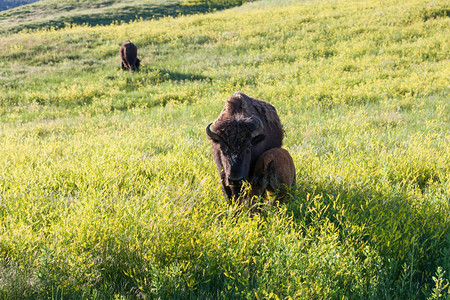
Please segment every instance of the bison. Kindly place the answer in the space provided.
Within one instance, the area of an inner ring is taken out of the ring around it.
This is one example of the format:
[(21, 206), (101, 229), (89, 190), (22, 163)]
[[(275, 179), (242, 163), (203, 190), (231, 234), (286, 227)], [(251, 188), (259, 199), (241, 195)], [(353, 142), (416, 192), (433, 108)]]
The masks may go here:
[(127, 41), (123, 43), (120, 49), (121, 64), (121, 68), (124, 70), (129, 70), (131, 74), (132, 73), (139, 68), (140, 64), (140, 60), (137, 57), (137, 47), (129, 40), (127, 40)]
[(225, 105), (217, 119), (206, 127), (206, 132), (209, 137), (211, 142), (214, 159), (217, 166), (222, 183), (223, 194), (229, 199), (240, 199), (241, 188), (244, 181), (249, 181), (252, 175), (256, 160), (261, 154), (270, 149), (281, 147), (284, 133), (279, 117), (275, 108), (270, 104), (264, 101), (250, 97), (241, 92), (236, 92), (227, 100)]
[(263, 153), (256, 162), (254, 170), (254, 174), (251, 181), (251, 199), (254, 196), (264, 196), (265, 191), (275, 195), (275, 201), (284, 202), (287, 194), (287, 188), (295, 185), (296, 181), (295, 166), (291, 156), (287, 150), (280, 148), (273, 148)]

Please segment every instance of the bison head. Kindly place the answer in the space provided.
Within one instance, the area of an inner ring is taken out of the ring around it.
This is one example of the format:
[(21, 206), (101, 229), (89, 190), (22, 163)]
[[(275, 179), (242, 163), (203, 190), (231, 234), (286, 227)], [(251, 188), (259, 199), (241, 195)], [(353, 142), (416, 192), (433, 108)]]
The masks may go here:
[(264, 166), (259, 165), (259, 160), (256, 164), (251, 184), (252, 188), (252, 195), (262, 196), (267, 188), (267, 187), (272, 186), (277, 190), (280, 186), (277, 180), (275, 172), (274, 162), (270, 161), (268, 165), (263, 169), (261, 168)]
[(243, 181), (249, 180), (251, 166), (256, 159), (255, 154), (253, 150), (256, 145), (265, 139), (265, 135), (263, 134), (264, 126), (261, 120), (257, 116), (245, 117), (223, 120), (214, 125), (210, 124), (206, 127), (206, 132), (212, 141), (214, 154), (216, 161), (222, 166), (223, 170), (219, 170), (224, 184), (230, 189), (227, 192), (228, 196), (238, 198)]

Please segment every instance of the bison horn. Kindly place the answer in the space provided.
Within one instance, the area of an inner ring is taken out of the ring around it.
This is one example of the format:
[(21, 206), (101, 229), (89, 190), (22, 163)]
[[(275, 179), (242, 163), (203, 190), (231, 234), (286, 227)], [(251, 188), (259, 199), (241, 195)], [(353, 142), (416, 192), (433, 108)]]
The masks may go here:
[(211, 122), (206, 128), (206, 132), (209, 137), (214, 140), (221, 140), (220, 136), (218, 135), (210, 129), (210, 128), (212, 124)]
[(260, 118), (256, 116), (253, 116), (253, 119), (257, 122), (258, 126), (256, 130), (254, 132), (253, 136), (256, 136), (262, 133), (263, 133), (264, 129), (264, 125)]

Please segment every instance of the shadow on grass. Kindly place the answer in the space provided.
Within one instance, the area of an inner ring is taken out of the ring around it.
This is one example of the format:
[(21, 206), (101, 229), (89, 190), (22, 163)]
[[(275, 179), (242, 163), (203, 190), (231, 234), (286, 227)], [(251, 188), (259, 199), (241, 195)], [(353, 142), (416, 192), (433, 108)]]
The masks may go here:
[(38, 1), (39, 0), (4, 0), (0, 2), (0, 11), (8, 10), (9, 9), (31, 3)]
[[(339, 230), (341, 243), (359, 250), (361, 259), (365, 260), (364, 250), (366, 244), (377, 251), (383, 260), (380, 272), (384, 273), (384, 277), (380, 279), (381, 285), (387, 284), (386, 288), (401, 298), (405, 297), (412, 298), (427, 284), (431, 284), (430, 279), (438, 266), (446, 265), (446, 254), (450, 249), (450, 224), (445, 205), (429, 205), (411, 197), (411, 193), (400, 187), (394, 188), (390, 191), (377, 191), (375, 186), (369, 184), (360, 188), (341, 186), (326, 186), (317, 182), (301, 182), (294, 193), (292, 201), (288, 205), (288, 212), (299, 226), (307, 228), (311, 226), (316, 226), (327, 220), (333, 222)], [(311, 190), (311, 186), (317, 187)]]
[(8, 32), (12, 33), (25, 29), (62, 28), (69, 24), (75, 24), (79, 25), (86, 24), (91, 26), (100, 25), (109, 25), (115, 22), (124, 23), (140, 19), (147, 20), (160, 18), (170, 16), (174, 17), (182, 15), (188, 15), (206, 13), (229, 8), (236, 6), (241, 5), (243, 1), (228, 2), (223, 4), (217, 4), (206, 2), (193, 5), (184, 5), (181, 3), (156, 3), (158, 4), (146, 3), (140, 4), (133, 6), (126, 6), (118, 8), (105, 8), (96, 12), (94, 7), (92, 11), (88, 14), (68, 15), (58, 17), (52, 20), (29, 22), (31, 23), (21, 24), (7, 28)]
[[(145, 85), (156, 85), (161, 84), (165, 82), (193, 82), (195, 81), (210, 82), (214, 79), (203, 75), (191, 73), (184, 73), (173, 71), (166, 69), (159, 69), (149, 68), (145, 67), (142, 67), (132, 75), (128, 75), (128, 70), (120, 71), (119, 76), (128, 76), (125, 81), (121, 88), (123, 90), (133, 91), (137, 87)], [(117, 78), (114, 76), (108, 76), (107, 79), (111, 80), (115, 80)]]
[(163, 81), (169, 81), (167, 80), (174, 81), (209, 81), (213, 80), (209, 77), (198, 74), (176, 72), (164, 69), (160, 69), (158, 70), (153, 70), (153, 71), (159, 72), (165, 80)]

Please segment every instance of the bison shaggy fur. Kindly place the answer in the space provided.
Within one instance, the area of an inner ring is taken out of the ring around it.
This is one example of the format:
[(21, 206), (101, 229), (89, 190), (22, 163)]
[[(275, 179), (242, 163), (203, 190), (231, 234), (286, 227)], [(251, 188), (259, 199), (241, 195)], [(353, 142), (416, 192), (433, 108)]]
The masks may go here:
[(227, 100), (224, 107), (216, 120), (207, 126), (206, 130), (211, 142), (214, 159), (217, 166), (222, 183), (222, 188), (225, 196), (229, 199), (235, 198), (239, 200), (241, 193), (241, 188), (244, 181), (249, 181), (253, 174), (253, 171), (256, 161), (260, 155), (270, 149), (281, 147), (284, 134), (281, 123), (276, 110), (274, 106), (262, 100), (250, 97), (241, 92), (236, 92)]
[(296, 176), (294, 163), (291, 156), (287, 150), (280, 148), (273, 148), (263, 153), (256, 162), (254, 173), (251, 183), (252, 193), (251, 191), (252, 196), (264, 196), (265, 191), (271, 194), (275, 194), (275, 201), (284, 202), (287, 194), (287, 188), (294, 186), (296, 183)]
[(121, 67), (124, 70), (129, 70), (131, 74), (132, 73), (139, 68), (140, 64), (140, 60), (137, 57), (137, 47), (129, 40), (127, 40), (127, 41), (123, 43), (120, 49)]

